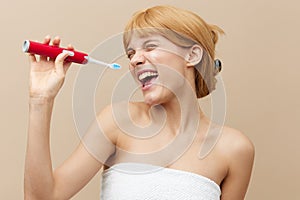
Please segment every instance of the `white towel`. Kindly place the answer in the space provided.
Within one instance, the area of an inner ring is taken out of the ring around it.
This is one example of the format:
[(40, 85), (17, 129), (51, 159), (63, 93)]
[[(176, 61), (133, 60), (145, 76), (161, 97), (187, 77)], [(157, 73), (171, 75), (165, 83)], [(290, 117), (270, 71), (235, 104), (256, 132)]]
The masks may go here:
[(194, 173), (173, 169), (160, 167), (146, 164), (132, 163), (121, 163), (113, 166), (107, 170), (104, 171), (102, 178), (101, 200), (220, 200), (221, 191), (218, 184), (206, 177)]

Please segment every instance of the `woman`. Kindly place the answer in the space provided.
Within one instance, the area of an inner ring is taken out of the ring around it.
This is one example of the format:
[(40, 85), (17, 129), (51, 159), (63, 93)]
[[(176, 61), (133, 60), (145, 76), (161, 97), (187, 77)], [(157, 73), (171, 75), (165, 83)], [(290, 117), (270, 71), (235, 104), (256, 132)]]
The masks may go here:
[[(201, 98), (208, 95), (214, 90), (216, 82), (215, 76), (220, 69), (220, 65), (214, 63), (215, 45), (222, 30), (216, 26), (209, 25), (198, 16), (192, 12), (169, 6), (157, 6), (136, 13), (126, 26), (123, 39), (125, 50), (129, 60), (129, 69), (142, 90), (145, 102), (129, 102), (124, 108), (124, 103), (107, 106), (97, 117), (96, 123), (92, 125), (73, 154), (58, 169), (52, 170), (49, 142), (50, 119), (55, 97), (63, 84), (65, 75), (71, 64), (64, 61), (68, 56), (67, 52), (61, 54), (54, 60), (41, 56), (38, 62), (34, 54), (29, 55), (31, 65), (30, 82), (30, 103), (28, 141), (25, 169), (25, 199), (69, 199), (88, 183), (93, 176), (104, 167), (102, 186), (101, 199), (206, 199), (239, 200), (244, 199), (250, 178), (254, 157), (254, 148), (250, 140), (239, 131), (231, 128), (214, 124), (205, 116), (197, 102), (197, 98)], [(199, 156), (199, 150), (204, 148), (207, 141), (212, 144), (203, 157)], [(59, 46), (60, 39), (56, 38), (52, 41), (53, 45)], [(49, 44), (51, 39), (47, 36), (43, 42)], [(213, 131), (217, 134), (208, 134)], [(70, 51), (74, 48), (69, 46)]]

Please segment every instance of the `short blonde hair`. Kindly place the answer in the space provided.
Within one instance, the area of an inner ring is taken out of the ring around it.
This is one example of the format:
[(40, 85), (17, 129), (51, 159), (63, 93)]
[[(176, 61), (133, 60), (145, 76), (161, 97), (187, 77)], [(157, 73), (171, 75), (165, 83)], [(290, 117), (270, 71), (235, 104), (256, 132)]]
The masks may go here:
[(156, 6), (135, 13), (131, 19), (126, 25), (123, 37), (123, 43), (126, 50), (131, 38), (133, 30), (138, 32), (143, 35), (154, 33), (160, 34), (168, 39), (175, 44), (184, 47), (190, 47), (194, 44), (199, 44), (203, 49), (203, 56), (201, 61), (195, 68), (195, 82), (196, 94), (198, 98), (204, 97), (211, 93), (215, 89), (216, 81), (215, 75), (220, 71), (215, 66), (214, 60), (215, 58), (215, 46), (218, 40), (218, 35), (224, 33), (222, 29), (214, 25), (207, 24), (200, 16), (190, 11), (170, 6)]

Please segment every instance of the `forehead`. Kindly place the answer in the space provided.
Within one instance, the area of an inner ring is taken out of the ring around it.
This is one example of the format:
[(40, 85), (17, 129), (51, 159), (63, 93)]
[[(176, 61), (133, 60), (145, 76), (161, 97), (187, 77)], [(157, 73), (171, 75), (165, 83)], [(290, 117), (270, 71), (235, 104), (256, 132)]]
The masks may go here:
[(158, 48), (157, 49), (174, 54), (175, 54), (181, 57), (186, 54), (189, 48), (185, 47), (179, 46), (161, 34), (156, 33), (144, 35), (138, 34), (132, 34), (126, 50), (127, 52), (138, 49), (142, 49), (148, 46), (146, 45), (152, 42), (156, 44)]
[(155, 40), (159, 41), (159, 43), (164, 45), (166, 44), (175, 45), (180, 47), (187, 48), (192, 46), (197, 43), (198, 42), (196, 42), (190, 38), (184, 35), (168, 29), (150, 28), (141, 28), (139, 29), (133, 29), (129, 31), (124, 32), (123, 37), (123, 42), (125, 49), (132, 48), (136, 45), (137, 46), (141, 46), (145, 41), (150, 40)]
[(149, 34), (149, 33), (144, 35), (139, 33), (132, 33), (127, 47), (130, 48), (136, 48), (141, 47), (147, 43), (148, 42), (159, 42), (161, 44), (169, 44), (172, 42), (168, 40), (168, 39), (161, 35), (156, 33)]

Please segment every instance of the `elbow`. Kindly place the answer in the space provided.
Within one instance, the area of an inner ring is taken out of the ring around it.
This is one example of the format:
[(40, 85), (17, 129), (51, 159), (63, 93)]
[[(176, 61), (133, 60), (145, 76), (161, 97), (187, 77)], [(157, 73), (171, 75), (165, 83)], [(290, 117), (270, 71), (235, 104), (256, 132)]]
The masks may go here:
[(28, 189), (29, 188), (25, 189), (24, 194), (24, 200), (57, 200), (57, 198), (56, 198), (51, 194), (50, 193), (40, 192), (36, 190)]
[(41, 198), (37, 195), (30, 191), (26, 190), (25, 189), (24, 196), (24, 200), (34, 200), (43, 199)]
[(24, 200), (38, 200), (39, 198), (31, 194), (29, 194), (25, 192), (24, 196)]

